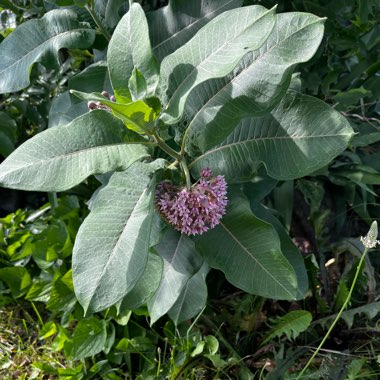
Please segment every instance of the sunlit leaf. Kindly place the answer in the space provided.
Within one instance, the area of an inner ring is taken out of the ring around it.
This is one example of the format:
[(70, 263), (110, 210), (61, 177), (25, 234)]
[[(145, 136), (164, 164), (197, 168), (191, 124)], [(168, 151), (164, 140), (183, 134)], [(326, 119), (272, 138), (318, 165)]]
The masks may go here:
[(47, 67), (59, 67), (58, 51), (62, 48), (67, 48), (86, 49), (92, 46), (95, 36), (95, 30), (90, 29), (88, 24), (78, 22), (77, 16), (74, 12), (67, 10), (52, 10), (44, 15), (41, 19), (29, 20), (22, 24), (0, 44), (0, 93), (12, 92), (20, 90), (28, 86), (29, 82), (30, 67), (37, 62), (41, 62)]
[(192, 90), (198, 85), (206, 80), (225, 76), (232, 71), (242, 57), (249, 52), (258, 49), (267, 39), (275, 24), (275, 8), (269, 11), (261, 6), (250, 6), (225, 12), (206, 24), (190, 41), (163, 60), (161, 65), (159, 86), (163, 102), (166, 106), (160, 119), (165, 123), (172, 124), (178, 122), (182, 114), (186, 100)]

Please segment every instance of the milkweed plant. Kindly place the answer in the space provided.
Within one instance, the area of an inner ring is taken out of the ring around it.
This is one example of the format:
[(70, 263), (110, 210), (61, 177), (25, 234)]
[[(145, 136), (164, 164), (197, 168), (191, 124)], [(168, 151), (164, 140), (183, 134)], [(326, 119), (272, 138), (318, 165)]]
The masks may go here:
[[(130, 2), (127, 12), (101, 13), (94, 3), (75, 2), (77, 7), (52, 9), (41, 18), (28, 21), (16, 28), (0, 45), (0, 93), (9, 93), (21, 90), (30, 84), (30, 68), (37, 63), (53, 69), (60, 64), (60, 49), (92, 49), (94, 62), (69, 80), (67, 90), (53, 100), (49, 117), (49, 127), (19, 146), (0, 166), (0, 185), (7, 188), (52, 192), (67, 191), (93, 175), (99, 182), (99, 187), (88, 202), (90, 212), (79, 229), (73, 251), (72, 265), (75, 293), (87, 315), (116, 305), (118, 311), (131, 310), (147, 304), (152, 324), (167, 312), (176, 324), (192, 317), (203, 309), (207, 298), (206, 276), (211, 267), (222, 271), (230, 283), (247, 292), (274, 299), (294, 300), (303, 298), (309, 284), (302, 257), (277, 219), (260, 203), (271, 187), (259, 198), (254, 190), (268, 179), (274, 182), (300, 178), (326, 166), (346, 148), (353, 134), (351, 127), (342, 115), (321, 100), (302, 94), (299, 76), (295, 74), (296, 66), (312, 58), (321, 43), (325, 20), (308, 13), (277, 13), (260, 5), (244, 6), (241, 0), (186, 1), (171, 0), (167, 6), (146, 14), (138, 2)], [(80, 4), (90, 10), (95, 22), (90, 24), (84, 21)]]

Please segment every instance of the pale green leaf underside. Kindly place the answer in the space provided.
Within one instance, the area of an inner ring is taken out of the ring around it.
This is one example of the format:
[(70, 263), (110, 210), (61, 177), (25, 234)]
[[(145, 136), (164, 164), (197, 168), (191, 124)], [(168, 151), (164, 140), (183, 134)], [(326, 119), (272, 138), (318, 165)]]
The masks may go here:
[(59, 63), (57, 52), (60, 48), (73, 48), (86, 49), (92, 46), (95, 36), (95, 31), (89, 28), (88, 24), (78, 22), (77, 16), (74, 12), (67, 10), (54, 10), (45, 14), (41, 19), (28, 21), (16, 28), (0, 45), (0, 93), (12, 92), (20, 90), (28, 86), (30, 82), (29, 81), (30, 68), (33, 63), (40, 62), (49, 67), (56, 67)]
[(244, 56), (233, 72), (222, 79), (216, 79), (202, 84), (189, 96), (184, 115), (188, 125), (184, 140), (185, 150), (191, 155), (195, 155), (199, 152), (203, 153), (223, 141), (232, 131), (243, 117), (252, 116), (260, 116), (272, 109), (284, 95), (288, 87), (292, 72), (296, 64), (307, 61), (313, 56), (319, 45), (323, 35), (323, 26), (324, 20), (310, 14), (302, 13), (277, 14), (275, 25), (270, 35), (261, 48)]
[(196, 253), (194, 243), (190, 238), (183, 234), (178, 233), (173, 228), (168, 228), (160, 243), (154, 248), (163, 259), (164, 263), (160, 285), (152, 298), (148, 303), (148, 308), (151, 319), (151, 325), (166, 313), (167, 313), (177, 300), (186, 284), (191, 277), (202, 266), (202, 261)]
[(265, 297), (277, 299), (296, 299), (298, 285), (296, 275), (292, 267), (281, 252), (280, 243), (277, 233), (271, 225), (260, 220), (250, 210), (249, 201), (235, 190), (229, 192), (230, 199), (228, 209), (219, 226), (209, 231), (198, 240), (197, 245), (202, 256), (211, 267), (222, 270), (231, 283), (242, 290)]
[(114, 173), (106, 186), (100, 190), (92, 205), (91, 212), (81, 226), (77, 235), (73, 252), (73, 277), (75, 292), (79, 302), (87, 312), (100, 311), (117, 303), (134, 287), (143, 273), (148, 259), (149, 239), (152, 226), (154, 186), (149, 171), (151, 166), (140, 163), (136, 163), (126, 171)]
[(154, 53), (160, 62), (166, 56), (170, 54), (183, 45), (200, 29), (212, 19), (221, 13), (234, 8), (241, 7), (243, 0), (215, 0), (211, 1), (199, 0), (186, 1), (178, 0), (170, 0), (168, 5), (146, 15), (149, 25), (150, 38), (152, 43)]
[(147, 84), (148, 96), (152, 96), (158, 81), (158, 65), (152, 53), (149, 37), (148, 25), (145, 16), (144, 12), (138, 3), (133, 3), (128, 12), (120, 21), (115, 30), (110, 41), (107, 54), (108, 60), (108, 65), (111, 82), (117, 99), (126, 101), (133, 98), (128, 89), (128, 81), (135, 67), (141, 72), (144, 77)]
[(147, 150), (144, 146), (137, 144), (123, 144), (125, 134), (123, 124), (108, 112), (104, 111), (92, 111), (74, 120), (66, 126), (48, 129), (38, 134), (23, 144), (6, 159), (0, 166), (0, 186), (24, 190), (47, 191), (63, 191), (71, 188), (81, 182), (91, 174), (108, 172), (114, 170), (120, 170), (128, 168), (131, 164), (140, 159), (148, 156)]
[(204, 263), (200, 270), (190, 278), (190, 279), (186, 284), (177, 300), (168, 313), (169, 317), (173, 320), (175, 324), (178, 324), (194, 317), (199, 313), (200, 313), (206, 304), (207, 298), (207, 290), (206, 277), (210, 269), (206, 263)]
[(195, 159), (190, 165), (193, 171), (198, 174), (203, 167), (210, 167), (216, 174), (224, 174), (230, 182), (240, 182), (251, 179), (261, 162), (264, 164), (270, 177), (282, 180), (288, 180), (304, 176), (326, 165), (335, 157), (345, 149), (353, 134), (351, 127), (345, 118), (331, 107), (318, 99), (289, 90), (278, 106), (269, 114), (263, 117), (243, 119), (236, 128), (222, 144)]
[(175, 124), (181, 117), (186, 100), (192, 89), (206, 80), (225, 76), (232, 71), (242, 57), (247, 53), (258, 48), (264, 43), (274, 26), (275, 22), (275, 8), (269, 11), (261, 6), (250, 6), (225, 12), (218, 16), (207, 24), (186, 44), (164, 59), (161, 65), (160, 80), (159, 85), (163, 102), (167, 104), (161, 119), (164, 123)]

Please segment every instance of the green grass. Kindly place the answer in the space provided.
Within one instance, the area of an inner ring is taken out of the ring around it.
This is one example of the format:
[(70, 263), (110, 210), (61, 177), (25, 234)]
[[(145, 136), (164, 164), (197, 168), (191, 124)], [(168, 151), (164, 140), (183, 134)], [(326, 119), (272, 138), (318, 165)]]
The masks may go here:
[(9, 305), (0, 309), (0, 379), (4, 380), (13, 379), (56, 379), (57, 377), (54, 373), (60, 368), (67, 368), (69, 364), (60, 353), (54, 352), (50, 346), (48, 341), (42, 341), (38, 338), (41, 327), (38, 317), (34, 314), (33, 309), (28, 310), (20, 305)]

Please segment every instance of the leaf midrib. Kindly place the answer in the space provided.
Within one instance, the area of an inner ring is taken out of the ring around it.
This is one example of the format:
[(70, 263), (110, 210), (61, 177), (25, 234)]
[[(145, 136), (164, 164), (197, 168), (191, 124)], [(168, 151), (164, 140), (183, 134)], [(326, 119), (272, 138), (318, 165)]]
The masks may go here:
[(5, 68), (1, 71), (0, 70), (0, 75), (1, 75), (8, 70), (12, 68), (12, 67), (25, 59), (36, 50), (40, 48), (45, 45), (50, 43), (50, 41), (56, 38), (60, 38), (62, 35), (67, 34), (78, 31), (90, 31), (93, 29), (87, 28), (75, 28), (77, 29), (72, 29), (59, 34), (55, 35), (44, 41), (39, 45), (34, 48), (30, 51), (15, 61), (10, 65)]
[(234, 146), (242, 144), (251, 143), (259, 141), (272, 140), (290, 140), (290, 141), (306, 139), (321, 138), (331, 138), (331, 137), (335, 138), (348, 135), (344, 133), (340, 134), (335, 134), (330, 135), (304, 136), (298, 136), (294, 137), (290, 136), (263, 137), (259, 138), (251, 138), (246, 140), (240, 141), (235, 142), (217, 147), (204, 153), (200, 156), (195, 159), (189, 164), (189, 169), (198, 161), (209, 155), (218, 151), (222, 151), (225, 149), (229, 149)]
[[(172, 272), (178, 273), (177, 271), (173, 270), (170, 269), (173, 268), (173, 263), (176, 259), (179, 251), (180, 251), (180, 247), (183, 237), (182, 233), (176, 245), (173, 255), (170, 260), (166, 260), (164, 259), (169, 265), (167, 268), (166, 272), (164, 272), (164, 267), (163, 270), (161, 280), (162, 280), (166, 281), (163, 279), (167, 277), (163, 275)], [(160, 280), (159, 288), (158, 286), (157, 292), (155, 295), (155, 301), (157, 298), (157, 294), (158, 296), (161, 292), (162, 294), (161, 286), (162, 282)]]
[[(183, 80), (171, 96), (171, 97), (166, 107), (165, 112), (168, 110), (172, 102), (172, 99), (174, 99), (179, 90), (186, 84), (190, 76), (196, 71), (198, 71), (198, 68), (202, 65), (209, 60), (209, 58), (213, 56), (219, 52), (219, 51), (224, 49), (231, 41), (231, 39), (229, 40), (224, 42), (219, 48), (215, 50), (209, 55), (195, 66)], [(239, 36), (246, 30), (251, 27), (259, 20), (270, 13), (271, 11), (272, 10), (268, 10), (261, 15), (251, 23), (250, 23), (245, 27), (236, 35), (234, 35), (233, 40), (234, 40)], [(200, 84), (201, 82), (194, 81), (194, 83)], [(208, 25), (210, 24), (206, 24), (206, 26)], [(218, 77), (214, 77), (212, 78), (216, 78)], [(247, 52), (250, 51), (249, 49)], [(189, 91), (185, 92), (188, 93)]]
[(279, 285), (283, 290), (293, 298), (294, 298), (294, 294), (293, 294), (286, 288), (263, 266), (254, 256), (235, 236), (226, 226), (224, 223), (220, 222), (220, 224), (226, 231), (237, 244), (241, 247), (243, 251), (247, 253), (266, 274), (273, 279), (273, 281)]
[[(92, 294), (87, 305), (90, 306), (93, 300), (96, 295), (96, 290), (97, 290), (107, 268), (115, 254), (116, 254), (117, 250), (121, 243), (122, 238), (126, 232), (127, 227), (130, 222), (132, 216), (138, 204), (139, 204), (143, 201), (141, 201), (147, 192), (148, 190), (148, 186), (146, 186), (140, 196), (139, 196), (134, 204), (130, 214), (127, 221), (124, 225), (122, 230), (116, 242), (106, 263), (103, 268), (101, 273), (96, 280), (96, 285), (91, 289), (93, 289)], [(147, 217), (149, 216), (149, 212), (146, 216)], [(136, 238), (139, 239), (139, 237)]]
[[(225, 3), (222, 7), (218, 8), (211, 12), (201, 18), (197, 19), (193, 22), (187, 25), (183, 28), (174, 34), (173, 34), (168, 38), (162, 41), (156, 45), (152, 48), (153, 51), (158, 48), (165, 43), (166, 43), (172, 39), (176, 38), (177, 35), (183, 32), (187, 29), (194, 26), (199, 22), (204, 20), (208, 18), (218, 11), (224, 7), (228, 6), (231, 3), (235, 1), (236, 0), (231, 0), (227, 3)], [(176, 14), (172, 10), (172, 15)]]
[[(251, 70), (253, 66), (264, 58), (271, 53), (273, 49), (279, 46), (291, 37), (309, 27), (314, 25), (321, 21), (320, 17), (314, 22), (307, 25), (299, 29), (293, 33), (287, 36), (283, 39), (277, 42), (277, 43), (267, 50), (253, 62), (245, 68), (237, 75), (230, 81), (228, 82), (215, 93), (197, 112), (192, 119), (186, 131), (185, 132), (182, 144), (182, 150), (184, 150), (190, 131), (195, 121), (199, 114), (203, 112), (214, 99), (229, 86), (233, 84), (242, 75), (248, 70)], [(297, 63), (288, 65), (284, 65), (290, 67), (296, 65)]]
[(90, 148), (83, 149), (79, 151), (71, 152), (63, 154), (57, 156), (47, 157), (44, 159), (27, 164), (17, 168), (17, 169), (12, 171), (12, 172), (16, 172), (19, 170), (24, 170), (24, 169), (32, 166), (42, 164), (40, 163), (50, 162), (55, 160), (59, 160), (69, 156), (73, 156), (81, 154), (81, 153), (89, 151), (98, 149), (107, 148), (125, 145), (144, 145), (144, 143), (138, 142), (133, 143), (135, 142), (129, 143), (121, 143), (105, 145), (92, 147)]

